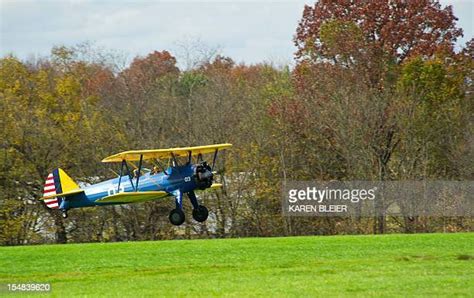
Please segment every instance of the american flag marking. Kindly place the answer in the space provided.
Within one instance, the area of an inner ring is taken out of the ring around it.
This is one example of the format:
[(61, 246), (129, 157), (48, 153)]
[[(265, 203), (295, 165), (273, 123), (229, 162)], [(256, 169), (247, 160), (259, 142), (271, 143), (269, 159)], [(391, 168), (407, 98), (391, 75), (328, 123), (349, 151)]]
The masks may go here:
[[(54, 177), (52, 173), (50, 173), (47, 178), (44, 187), (43, 193), (43, 197), (48, 197), (52, 195), (56, 195), (56, 187), (54, 181)], [(45, 199), (44, 201), (47, 207), (53, 209), (59, 209), (58, 198), (52, 198), (50, 199)]]

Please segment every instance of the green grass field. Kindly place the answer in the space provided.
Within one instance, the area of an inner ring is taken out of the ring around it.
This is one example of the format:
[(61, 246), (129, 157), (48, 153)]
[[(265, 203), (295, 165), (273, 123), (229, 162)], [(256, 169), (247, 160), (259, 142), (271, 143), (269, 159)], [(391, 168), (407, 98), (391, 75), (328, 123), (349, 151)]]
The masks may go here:
[(39, 282), (51, 282), (53, 296), (77, 295), (84, 296), (178, 296), (321, 296), (470, 296), (474, 296), (474, 234), (469, 233), (453, 234), (426, 234), (404, 235), (265, 238), (143, 242), (53, 245), (14, 247), (0, 247), (0, 283)]

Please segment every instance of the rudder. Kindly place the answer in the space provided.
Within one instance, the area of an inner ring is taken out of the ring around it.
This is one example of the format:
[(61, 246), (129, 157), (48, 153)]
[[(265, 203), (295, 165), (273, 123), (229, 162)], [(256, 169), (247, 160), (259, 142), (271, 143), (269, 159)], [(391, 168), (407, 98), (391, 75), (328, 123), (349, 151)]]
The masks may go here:
[(61, 205), (62, 199), (59, 195), (64, 193), (68, 193), (73, 192), (81, 189), (62, 169), (58, 168), (51, 172), (47, 178), (44, 186), (44, 190), (43, 195), (44, 201), (48, 208), (54, 209), (58, 209)]

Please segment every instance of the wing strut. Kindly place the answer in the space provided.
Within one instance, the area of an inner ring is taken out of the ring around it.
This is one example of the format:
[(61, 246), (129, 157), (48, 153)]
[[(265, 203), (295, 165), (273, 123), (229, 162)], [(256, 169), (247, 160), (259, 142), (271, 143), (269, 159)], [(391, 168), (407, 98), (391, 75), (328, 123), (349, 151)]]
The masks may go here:
[(139, 163), (137, 176), (136, 179), (136, 183), (135, 190), (138, 191), (139, 180), (141, 175), (141, 171), (143, 158), (143, 154), (141, 154), (140, 157)]
[(179, 165), (179, 164), (174, 153), (172, 152), (171, 151), (171, 155), (173, 163), (173, 167), (178, 167)]
[(129, 178), (130, 183), (135, 192), (136, 190), (134, 186), (131, 173), (126, 160), (124, 159), (121, 164), (120, 176), (119, 180), (117, 194), (120, 190), (121, 178), (122, 177), (124, 166), (126, 169), (126, 173)]
[(158, 165), (162, 170), (164, 173), (164, 174), (168, 176), (169, 175), (166, 170), (165, 168), (158, 159), (155, 159), (155, 160)]
[(216, 149), (214, 153), (213, 162), (212, 164), (211, 171), (215, 169), (214, 168), (216, 160), (218, 153), (218, 149)]
[(190, 149), (188, 157), (188, 161), (187, 164), (191, 164), (192, 160), (192, 152)]
[(122, 160), (120, 171), (118, 186), (117, 193), (121, 192), (120, 191), (120, 188), (122, 176), (123, 174), (123, 168), (125, 161), (126, 160)]
[(176, 155), (172, 152), (171, 151), (172, 162), (173, 168), (177, 168), (176, 169), (180, 175), (181, 173), (181, 172), (178, 167), (179, 167), (179, 164), (177, 158), (176, 160)]

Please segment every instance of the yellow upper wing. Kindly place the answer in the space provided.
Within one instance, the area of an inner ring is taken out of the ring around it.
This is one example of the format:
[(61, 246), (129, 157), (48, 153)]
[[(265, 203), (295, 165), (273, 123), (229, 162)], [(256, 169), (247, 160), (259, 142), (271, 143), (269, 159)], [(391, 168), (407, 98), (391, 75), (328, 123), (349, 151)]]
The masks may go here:
[(163, 149), (141, 150), (136, 150), (126, 151), (107, 157), (101, 161), (105, 163), (114, 162), (122, 162), (123, 160), (130, 161), (139, 161), (142, 154), (143, 156), (143, 160), (153, 159), (157, 159), (170, 158), (172, 153), (177, 157), (184, 157), (188, 156), (190, 152), (194, 156), (200, 154), (214, 153), (216, 149), (217, 150), (224, 150), (233, 146), (227, 143), (225, 144), (219, 144), (202, 146), (188, 147), (177, 148)]

